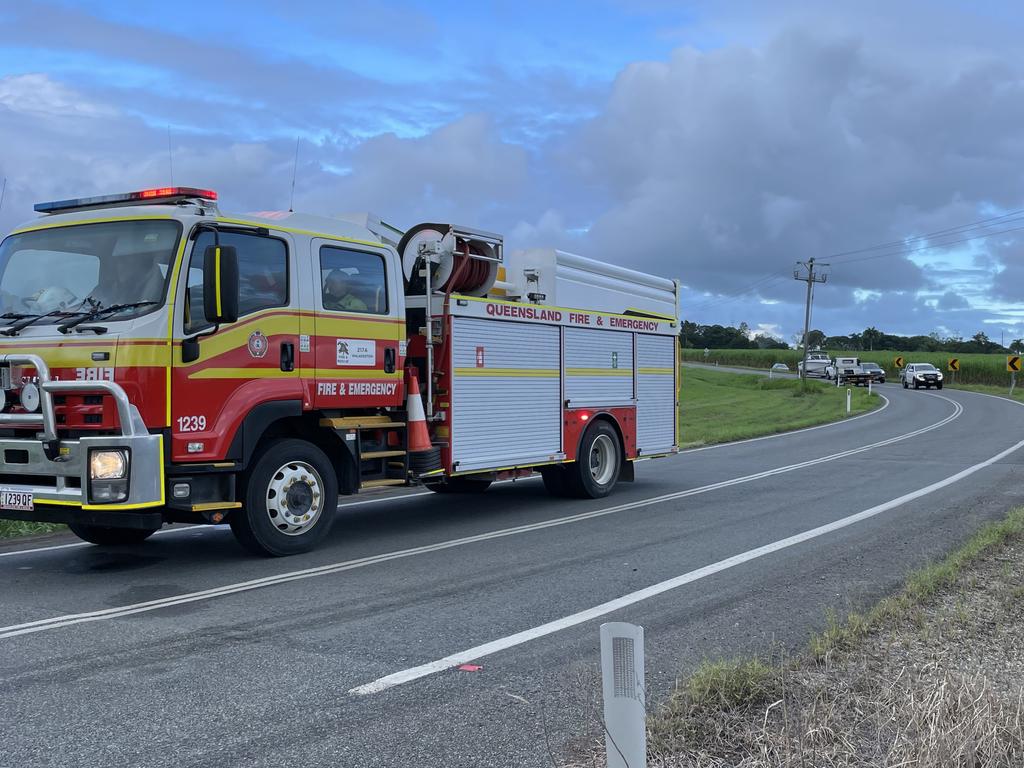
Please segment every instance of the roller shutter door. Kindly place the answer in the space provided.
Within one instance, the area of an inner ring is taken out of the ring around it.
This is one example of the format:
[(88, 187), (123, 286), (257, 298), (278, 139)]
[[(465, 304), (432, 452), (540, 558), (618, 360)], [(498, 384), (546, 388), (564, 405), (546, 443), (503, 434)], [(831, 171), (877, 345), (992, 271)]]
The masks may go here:
[(676, 397), (675, 346), (677, 341), (674, 337), (637, 334), (636, 340), (637, 356), (637, 446), (642, 456), (668, 452), (675, 445)]
[(454, 472), (462, 472), (544, 462), (561, 453), (561, 429), (560, 330), (555, 326), (458, 317), (453, 319), (453, 382), (451, 396), (452, 420), (451, 436)]
[(565, 328), (565, 396), (570, 408), (583, 407), (603, 407), (632, 405), (634, 397), (633, 366), (633, 333), (596, 329)]

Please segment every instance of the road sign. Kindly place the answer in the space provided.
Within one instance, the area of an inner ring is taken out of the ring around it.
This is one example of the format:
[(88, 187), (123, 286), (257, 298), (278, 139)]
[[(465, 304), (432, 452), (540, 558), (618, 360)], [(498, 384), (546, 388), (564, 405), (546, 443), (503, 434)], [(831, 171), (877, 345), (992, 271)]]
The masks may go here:
[(1007, 371), (1014, 373), (1022, 371), (1021, 358), (1019, 355), (1011, 355), (1007, 357)]
[(948, 360), (948, 371), (952, 372), (956, 372), (960, 370), (960, 362), (958, 358), (952, 358)]
[(904, 368), (905, 360), (903, 356), (897, 356), (894, 361), (894, 366), (898, 369)]

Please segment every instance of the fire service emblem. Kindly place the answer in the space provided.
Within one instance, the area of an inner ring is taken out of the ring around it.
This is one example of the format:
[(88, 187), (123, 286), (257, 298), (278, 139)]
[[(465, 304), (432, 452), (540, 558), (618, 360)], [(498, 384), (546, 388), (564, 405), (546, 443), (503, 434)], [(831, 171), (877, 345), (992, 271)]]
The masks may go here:
[(250, 355), (254, 358), (259, 359), (263, 358), (267, 353), (269, 346), (268, 338), (257, 329), (249, 337), (247, 345)]

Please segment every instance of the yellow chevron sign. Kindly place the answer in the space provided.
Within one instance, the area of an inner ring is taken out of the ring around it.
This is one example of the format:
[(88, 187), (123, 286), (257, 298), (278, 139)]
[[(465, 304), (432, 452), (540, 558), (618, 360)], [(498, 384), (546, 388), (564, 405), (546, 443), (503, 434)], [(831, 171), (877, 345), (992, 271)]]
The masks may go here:
[(960, 362), (958, 358), (952, 358), (948, 360), (948, 371), (952, 372), (956, 372), (960, 370)]
[(1015, 373), (1022, 371), (1021, 362), (1021, 357), (1017, 355), (1007, 356), (1007, 371)]
[(894, 360), (894, 366), (898, 369), (903, 368), (905, 364), (905, 360), (903, 356), (897, 356)]

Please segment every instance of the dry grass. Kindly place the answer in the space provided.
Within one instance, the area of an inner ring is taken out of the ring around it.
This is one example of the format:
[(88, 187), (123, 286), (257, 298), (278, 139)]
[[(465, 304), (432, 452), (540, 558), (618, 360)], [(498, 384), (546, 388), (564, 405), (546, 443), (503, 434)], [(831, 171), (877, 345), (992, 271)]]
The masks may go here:
[[(988, 526), (947, 559), (913, 574), (902, 591), (864, 613), (852, 614), (841, 622), (834, 618), (801, 657), (768, 662), (756, 658), (703, 663), (649, 719), (649, 765), (653, 768), (978, 768), (1019, 768), (1024, 765), (1024, 510), (1017, 510), (1004, 521)], [(580, 765), (603, 765), (592, 755)]]

